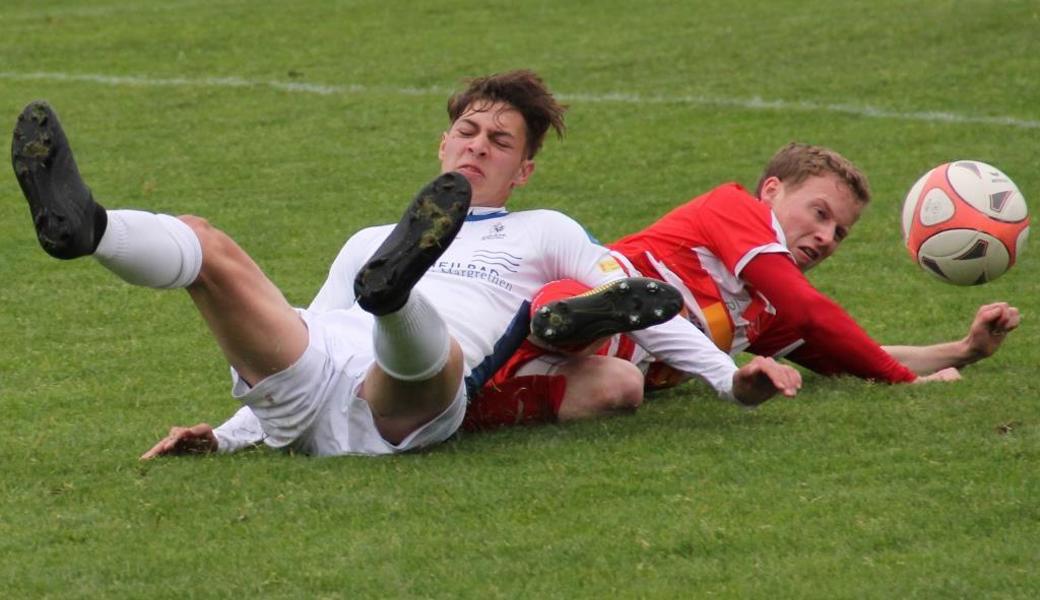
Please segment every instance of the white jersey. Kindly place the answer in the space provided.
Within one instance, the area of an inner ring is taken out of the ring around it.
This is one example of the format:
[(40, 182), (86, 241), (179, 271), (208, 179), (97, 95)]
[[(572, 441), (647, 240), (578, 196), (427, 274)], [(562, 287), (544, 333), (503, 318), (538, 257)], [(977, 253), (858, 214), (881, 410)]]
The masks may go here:
[[(558, 279), (572, 278), (594, 287), (625, 276), (606, 249), (592, 242), (579, 224), (561, 213), (547, 210), (534, 210), (511, 213), (503, 209), (475, 209), (471, 210), (455, 239), (415, 287), (441, 315), (451, 334), (461, 345), (467, 370), (477, 369), (493, 356), (495, 344), (510, 333), (509, 328), (526, 304), (545, 283)], [(346, 308), (367, 315), (354, 301), (353, 285), (356, 274), (392, 230), (393, 224), (362, 229), (348, 240), (333, 263), (328, 278), (307, 310), (321, 312)], [(527, 335), (525, 322), (521, 339)], [(526, 313), (518, 321), (526, 321)]]
[[(578, 223), (559, 212), (548, 210), (509, 212), (502, 208), (473, 208), (450, 246), (415, 286), (438, 311), (463, 352), (469, 392), (474, 394), (528, 334), (529, 301), (544, 284), (559, 279), (573, 279), (593, 288), (626, 276), (608, 250), (593, 241)], [(666, 323), (631, 334), (640, 345), (675, 368), (705, 379), (721, 395), (729, 397), (735, 364), (688, 321), (678, 317)], [(355, 303), (353, 284), (357, 273), (393, 229), (393, 224), (362, 229), (348, 240), (333, 263), (328, 278), (307, 310), (318, 314), (342, 309), (351, 312), (350, 319), (371, 322), (374, 318)], [(244, 407), (233, 418), (216, 430), (221, 450), (233, 450), (257, 441), (258, 428), (251, 421), (248, 407)]]

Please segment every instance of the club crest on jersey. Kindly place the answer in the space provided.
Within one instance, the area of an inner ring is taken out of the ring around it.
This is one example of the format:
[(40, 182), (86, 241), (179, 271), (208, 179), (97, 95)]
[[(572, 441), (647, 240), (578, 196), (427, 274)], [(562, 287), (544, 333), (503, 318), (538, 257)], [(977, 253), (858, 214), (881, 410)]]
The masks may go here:
[(611, 257), (607, 257), (599, 261), (598, 267), (601, 272), (608, 273), (622, 269), (620, 265), (615, 259)]
[(506, 233), (503, 233), (505, 228), (504, 224), (498, 222), (490, 226), (488, 234), (480, 238), (481, 240), (502, 239), (506, 237)]

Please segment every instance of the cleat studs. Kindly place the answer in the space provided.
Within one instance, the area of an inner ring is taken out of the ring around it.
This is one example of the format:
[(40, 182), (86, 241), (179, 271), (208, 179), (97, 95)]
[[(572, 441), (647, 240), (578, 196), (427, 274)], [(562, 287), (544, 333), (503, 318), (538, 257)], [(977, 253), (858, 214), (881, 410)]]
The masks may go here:
[(538, 315), (542, 316), (543, 317), (547, 317), (550, 315), (551, 311), (548, 306), (544, 306), (538, 309)]
[(662, 308), (657, 308), (653, 310), (654, 317), (661, 318), (664, 316), (665, 312)]
[(556, 330), (555, 330), (551, 328), (546, 328), (548, 329), (545, 329), (541, 336), (542, 337), (546, 339), (550, 339), (556, 336)]
[(651, 282), (647, 284), (646, 289), (649, 293), (654, 294), (660, 290), (660, 286), (655, 282)]
[(624, 292), (629, 290), (630, 286), (628, 282), (621, 282), (617, 287), (618, 291)]
[(633, 314), (628, 317), (629, 324), (636, 325), (640, 323), (640, 317), (637, 315)]

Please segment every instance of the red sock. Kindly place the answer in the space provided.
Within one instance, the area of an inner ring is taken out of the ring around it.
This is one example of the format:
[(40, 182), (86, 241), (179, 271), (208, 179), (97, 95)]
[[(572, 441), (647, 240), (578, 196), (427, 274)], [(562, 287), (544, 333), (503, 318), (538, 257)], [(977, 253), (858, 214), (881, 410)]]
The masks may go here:
[(533, 317), (536, 310), (542, 306), (556, 301), (580, 295), (591, 290), (591, 288), (575, 280), (567, 279), (551, 281), (541, 287), (531, 300), (531, 313)]
[[(581, 295), (593, 289), (575, 280), (567, 279), (551, 281), (537, 291), (531, 301), (530, 313), (532, 317), (539, 308), (550, 303)], [(586, 354), (592, 347), (605, 346), (604, 340), (597, 340), (590, 343), (578, 344), (567, 344), (550, 347), (554, 350), (567, 354)], [(539, 344), (547, 344), (543, 340)]]
[(566, 390), (566, 378), (561, 375), (535, 375), (531, 376), (514, 377), (496, 385), (492, 383), (487, 384), (476, 397), (471, 399), (462, 425), (463, 431), (486, 431), (509, 425), (545, 423), (555, 422)]

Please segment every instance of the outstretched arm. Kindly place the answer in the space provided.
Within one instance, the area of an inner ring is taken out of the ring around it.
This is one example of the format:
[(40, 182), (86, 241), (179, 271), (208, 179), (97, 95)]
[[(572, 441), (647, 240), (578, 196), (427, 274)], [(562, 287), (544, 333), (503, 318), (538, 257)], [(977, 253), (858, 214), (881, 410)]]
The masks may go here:
[(795, 397), (801, 385), (801, 377), (798, 371), (789, 366), (778, 363), (771, 358), (758, 357), (738, 369), (729, 355), (719, 349), (695, 326), (682, 316), (678, 316), (665, 323), (629, 334), (639, 345), (674, 369), (702, 379), (714, 388), (719, 396), (746, 406), (758, 405), (778, 393), (788, 397)]
[(838, 304), (814, 288), (789, 258), (780, 254), (759, 254), (747, 264), (739, 275), (770, 301), (785, 326), (790, 328), (806, 343), (790, 354), (790, 358), (818, 372), (829, 375), (848, 374), (863, 378), (893, 383), (915, 381), (915, 374), (882, 349)]
[(214, 452), (231, 453), (261, 443), (265, 435), (255, 414), (245, 405), (216, 430), (204, 422), (190, 427), (172, 427), (166, 436), (140, 457), (142, 461), (165, 455), (201, 454)]
[(1019, 310), (1005, 302), (998, 302), (981, 306), (976, 313), (966, 336), (961, 340), (925, 346), (883, 346), (882, 348), (901, 363), (919, 375), (927, 375), (949, 367), (961, 368), (992, 355), (999, 349), (1007, 334), (1019, 326), (1020, 318)]

